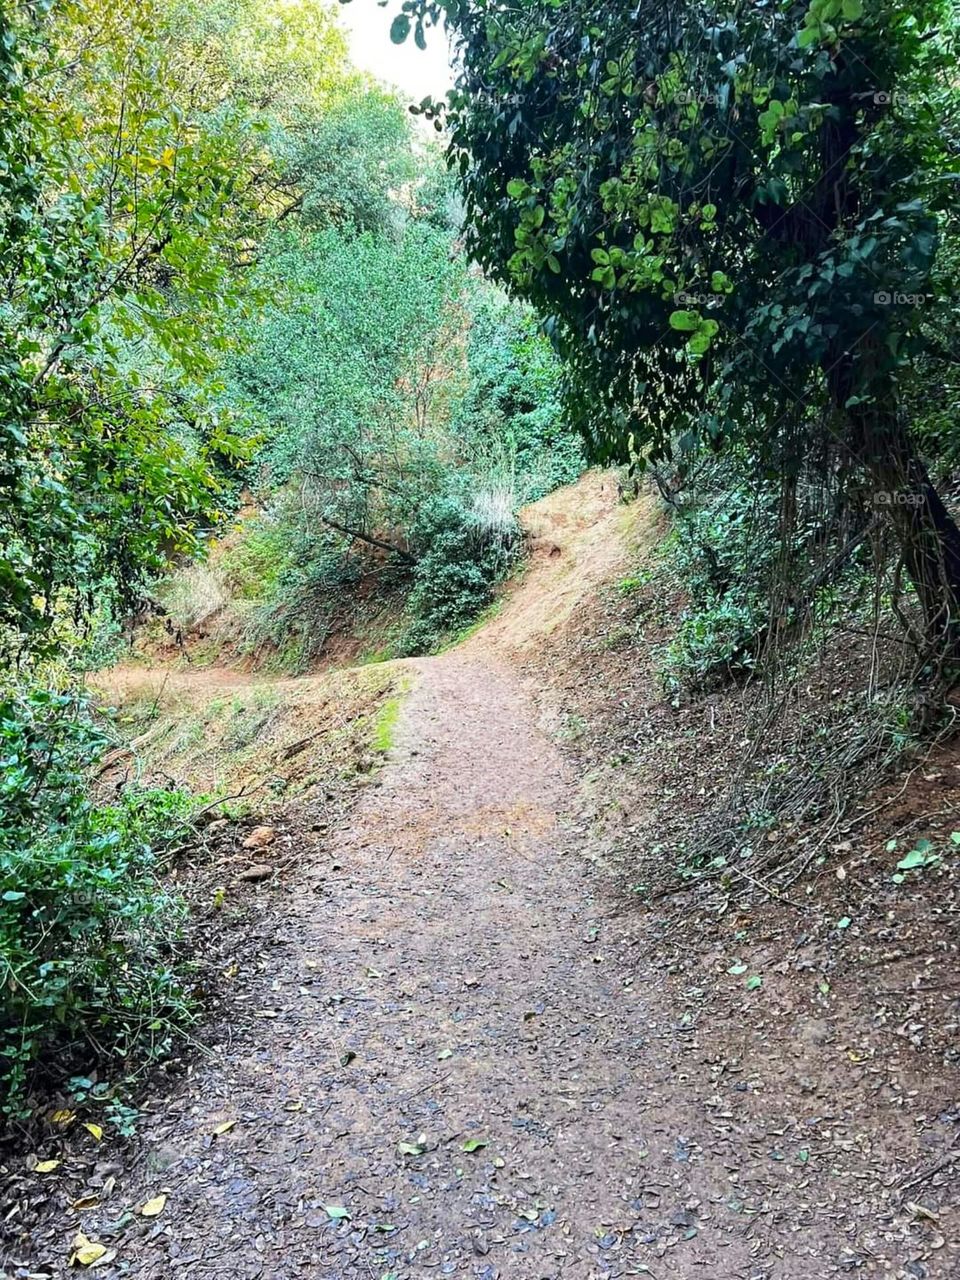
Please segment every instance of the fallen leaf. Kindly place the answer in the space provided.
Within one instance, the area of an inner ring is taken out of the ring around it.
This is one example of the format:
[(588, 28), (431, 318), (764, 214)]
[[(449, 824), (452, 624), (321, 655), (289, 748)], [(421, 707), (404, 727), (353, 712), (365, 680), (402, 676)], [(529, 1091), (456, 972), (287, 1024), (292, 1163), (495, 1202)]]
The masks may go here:
[(399, 1155), (416, 1156), (423, 1154), (423, 1148), (415, 1144), (406, 1142), (399, 1142), (397, 1148)]
[(107, 1250), (105, 1246), (99, 1243), (91, 1241), (82, 1233), (78, 1233), (73, 1243), (73, 1251), (69, 1259), (70, 1265), (77, 1265), (89, 1267), (97, 1262), (107, 1254)]
[(101, 1127), (94, 1123), (90, 1122), (83, 1125), (83, 1126), (99, 1144), (103, 1136), (103, 1131)]
[(34, 1172), (43, 1174), (51, 1172), (57, 1169), (63, 1162), (59, 1159), (49, 1159), (37, 1163), (34, 1167)]
[(472, 1153), (481, 1150), (487, 1146), (487, 1140), (474, 1138), (465, 1141), (462, 1146), (462, 1150), (467, 1153)]
[(439, 1051), (437, 1055), (437, 1060), (445, 1060), (453, 1056), (453, 1050), (449, 1048), (446, 1048)]
[(761, 987), (763, 980), (760, 975), (752, 975), (744, 984), (747, 990), (755, 990)]
[(909, 1201), (906, 1206), (909, 1211), (916, 1216), (935, 1222), (939, 1221), (938, 1214), (920, 1203)]
[(336, 1222), (351, 1218), (350, 1212), (346, 1207), (335, 1205), (325, 1205), (324, 1209), (330, 1220)]
[(100, 1203), (100, 1199), (98, 1195), (90, 1192), (71, 1203), (70, 1208), (77, 1212), (93, 1208), (98, 1207)]
[(228, 1132), (233, 1129), (237, 1122), (236, 1119), (231, 1119), (218, 1124), (212, 1131), (214, 1136), (220, 1136)]
[(75, 1118), (75, 1112), (68, 1109), (61, 1109), (54, 1112), (50, 1119), (52, 1123), (60, 1127), (64, 1127), (70, 1124)]
[(148, 1217), (156, 1217), (161, 1214), (166, 1204), (167, 1198), (165, 1194), (161, 1194), (145, 1203), (139, 1210), (141, 1216)]
[(255, 849), (264, 847), (272, 843), (275, 839), (276, 833), (274, 828), (267, 826), (258, 826), (252, 830), (250, 834), (242, 843), (242, 847), (246, 849)]

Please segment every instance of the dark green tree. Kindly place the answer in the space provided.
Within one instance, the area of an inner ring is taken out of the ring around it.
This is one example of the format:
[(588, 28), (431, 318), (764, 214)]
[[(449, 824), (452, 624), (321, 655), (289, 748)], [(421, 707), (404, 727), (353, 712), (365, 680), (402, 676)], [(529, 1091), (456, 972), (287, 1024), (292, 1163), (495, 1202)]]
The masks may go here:
[(763, 4), (734, 0), (658, 0), (636, 7), (611, 0), (532, 0), (506, 7), (483, 0), (407, 0), (394, 26), (394, 38), (446, 19), (458, 36), (461, 74), (444, 112), (425, 102), (427, 114), (443, 114), (466, 200), (468, 247), (486, 269), (540, 310), (567, 360), (574, 407), (598, 457), (663, 457), (735, 437), (748, 446), (760, 465), (790, 480), (804, 468), (853, 477), (894, 530), (932, 641), (947, 634), (955, 646), (960, 618), (960, 533), (932, 484), (904, 409), (921, 350), (924, 311), (947, 300), (930, 297), (939, 235), (957, 186), (950, 140), (956, 138), (956, 20), (946, 0), (925, 0), (907, 9), (888, 1), (824, 0)]

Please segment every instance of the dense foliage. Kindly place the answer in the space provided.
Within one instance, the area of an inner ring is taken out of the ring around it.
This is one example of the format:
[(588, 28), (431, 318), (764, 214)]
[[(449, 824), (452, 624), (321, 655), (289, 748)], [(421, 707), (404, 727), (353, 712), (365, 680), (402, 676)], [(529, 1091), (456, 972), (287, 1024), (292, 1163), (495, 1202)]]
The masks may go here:
[(0, 954), (4, 975), (0, 990), (0, 1101), (4, 1110), (19, 1110), (35, 1067), (57, 1056), (61, 1078), (71, 1066), (78, 1070), (103, 1049), (121, 1057), (150, 1058), (164, 1052), (176, 1027), (190, 1017), (189, 989), (173, 964), (183, 917), (183, 906), (157, 882), (156, 846), (182, 827), (188, 800), (178, 792), (129, 790), (113, 804), (96, 804), (88, 790), (89, 769), (100, 760), (109, 742), (92, 723), (85, 705), (73, 695), (33, 690), (0, 698), (0, 907)]
[(610, 0), (541, 0), (508, 9), (481, 0), (407, 1), (393, 31), (396, 39), (445, 15), (458, 36), (462, 75), (443, 116), (450, 128), (450, 156), (466, 191), (468, 248), (488, 270), (547, 314), (571, 376), (571, 403), (600, 456), (682, 456), (734, 439), (749, 448), (758, 470), (790, 480), (811, 465), (843, 486), (862, 486), (894, 532), (932, 641), (945, 635), (954, 645), (960, 616), (960, 534), (933, 486), (917, 445), (923, 423), (908, 421), (919, 373), (928, 379), (936, 360), (924, 323), (944, 274), (937, 265), (938, 243), (953, 230), (957, 120), (955, 13), (941, 0), (910, 7), (831, 0), (760, 6), (732, 0), (657, 3), (638, 14)]
[[(394, 102), (394, 126), (368, 131), (365, 115), (358, 122), (355, 146), (373, 151), (381, 168), (393, 174), (410, 165), (411, 182), (392, 197), (389, 216), (372, 221), (360, 213), (318, 230), (316, 213), (294, 218), (267, 244), (255, 281), (265, 301), (233, 362), (229, 382), (232, 400), (245, 409), (261, 439), (251, 476), (268, 522), (246, 535), (262, 550), (259, 591), (241, 569), (243, 546), (230, 552), (234, 590), (252, 594), (257, 604), (243, 624), (248, 645), (259, 651), (266, 640), (288, 666), (300, 666), (322, 653), (332, 633), (355, 628), (385, 601), (407, 616), (391, 647), (398, 651), (422, 651), (473, 620), (512, 561), (518, 544), (517, 507), (580, 474), (582, 451), (561, 417), (558, 360), (526, 311), (471, 275), (457, 245), (449, 187), (438, 180), (434, 153), (415, 156), (406, 113)], [(365, 173), (374, 164), (354, 155), (353, 168)], [(378, 98), (375, 116), (382, 123), (388, 104)], [(388, 138), (401, 154), (391, 159)]]

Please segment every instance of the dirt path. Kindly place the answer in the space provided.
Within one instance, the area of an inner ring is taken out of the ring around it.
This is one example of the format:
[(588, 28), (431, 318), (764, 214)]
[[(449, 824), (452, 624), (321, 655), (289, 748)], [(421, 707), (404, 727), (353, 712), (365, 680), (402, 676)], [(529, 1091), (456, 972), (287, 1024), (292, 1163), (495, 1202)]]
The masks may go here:
[[(937, 1222), (884, 1190), (881, 1171), (914, 1145), (908, 1116), (889, 1106), (881, 1123), (859, 1093), (834, 1095), (830, 1075), (847, 1059), (826, 1025), (797, 1010), (786, 1033), (748, 1011), (730, 1028), (700, 1028), (688, 1012), (700, 991), (694, 975), (679, 1005), (649, 959), (657, 924), (628, 913), (593, 860), (577, 814), (580, 782), (540, 726), (531, 687), (517, 674), (513, 654), (535, 673), (539, 639), (570, 617), (595, 586), (622, 571), (630, 556), (609, 482), (591, 476), (571, 495), (550, 498), (531, 513), (536, 537), (533, 563), (496, 618), (457, 651), (404, 664), (410, 679), (391, 756), (342, 829), (324, 842), (303, 802), (281, 822), (285, 867), (275, 888), (263, 887), (253, 960), (237, 978), (234, 1027), (179, 1085), (154, 1100), (132, 1168), (105, 1152), (92, 1177), (64, 1196), (99, 1192), (102, 1204), (59, 1215), (19, 1276), (62, 1275), (77, 1227), (110, 1249), (96, 1271), (111, 1277), (295, 1280), (410, 1280), (447, 1275), (483, 1280), (596, 1280), (648, 1275), (658, 1280), (810, 1280), (851, 1273), (931, 1280), (953, 1276), (957, 1253), (936, 1243)], [(160, 1216), (145, 1219), (138, 1207), (164, 1194)]]
[[(475, 654), (454, 653), (416, 664), (418, 678), (403, 713), (396, 758), (326, 857), (304, 863), (288, 889), (289, 915), (249, 993), (254, 1029), (203, 1067), (150, 1131), (150, 1146), (121, 1195), (131, 1208), (163, 1192), (169, 1201), (155, 1224), (136, 1219), (117, 1244), (116, 1273), (155, 1277), (321, 1277), (325, 1280), (442, 1275), (538, 1278), (630, 1275), (648, 1258), (654, 1275), (707, 1275), (747, 1277), (746, 1252), (721, 1231), (708, 1244), (694, 1224), (704, 1196), (689, 1117), (656, 1114), (641, 987), (625, 982), (581, 862), (560, 818), (572, 786), (562, 761), (534, 724), (525, 692), (507, 668)], [(656, 1263), (657, 1245), (687, 1236), (681, 1256)], [(115, 1203), (108, 1214), (85, 1215), (87, 1235), (118, 1215)], [(228, 1133), (210, 1136), (227, 1119), (238, 1122)]]

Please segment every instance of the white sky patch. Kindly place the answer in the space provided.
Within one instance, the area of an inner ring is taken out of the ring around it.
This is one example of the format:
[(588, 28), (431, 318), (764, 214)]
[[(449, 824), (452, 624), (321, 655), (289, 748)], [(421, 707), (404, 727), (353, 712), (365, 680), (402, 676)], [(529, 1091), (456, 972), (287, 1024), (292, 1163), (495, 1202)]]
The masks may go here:
[(382, 8), (375, 0), (351, 0), (337, 6), (340, 20), (348, 35), (351, 61), (359, 69), (366, 72), (385, 85), (399, 89), (404, 98), (417, 103), (427, 94), (440, 99), (453, 84), (449, 43), (442, 28), (431, 28), (426, 32), (427, 46), (425, 52), (416, 47), (412, 35), (401, 45), (393, 45), (389, 36), (391, 21), (401, 8), (396, 0)]

